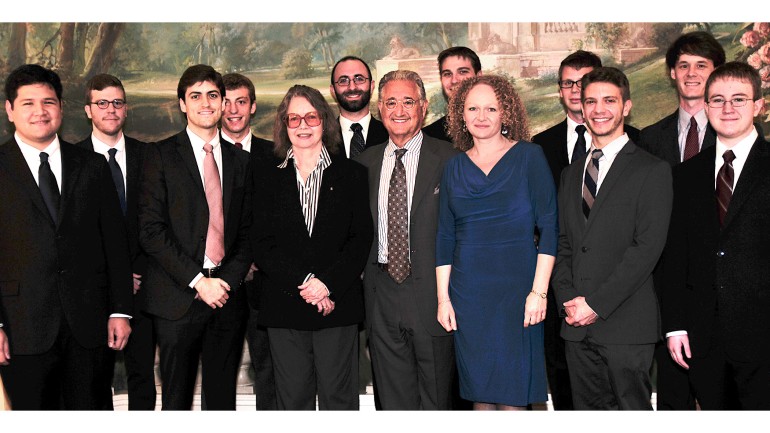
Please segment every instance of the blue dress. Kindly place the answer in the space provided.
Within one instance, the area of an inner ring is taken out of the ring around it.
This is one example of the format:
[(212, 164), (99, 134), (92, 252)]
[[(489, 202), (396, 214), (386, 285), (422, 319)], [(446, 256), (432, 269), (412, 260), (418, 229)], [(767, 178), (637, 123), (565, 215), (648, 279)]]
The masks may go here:
[[(538, 253), (556, 255), (558, 231), (556, 196), (552, 176), (541, 147), (521, 140), (505, 153), (487, 176), (463, 152), (447, 162), (441, 183), (439, 221), (437, 240), (437, 266), (452, 264), (449, 291), (458, 326), (455, 336), (456, 357), (460, 382), (460, 396), (470, 401), (520, 406), (547, 400), (543, 334), (543, 323), (523, 328), (525, 301), (532, 288)], [(539, 247), (534, 244), (535, 226), (540, 230)]]

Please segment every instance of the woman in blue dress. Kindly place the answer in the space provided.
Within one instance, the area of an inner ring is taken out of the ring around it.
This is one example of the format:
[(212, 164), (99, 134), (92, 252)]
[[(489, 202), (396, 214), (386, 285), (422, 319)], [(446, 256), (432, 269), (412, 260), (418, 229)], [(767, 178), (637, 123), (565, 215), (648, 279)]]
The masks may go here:
[(546, 295), (557, 248), (558, 226), (555, 188), (545, 156), (539, 146), (522, 140), (529, 136), (525, 108), (511, 84), (503, 77), (484, 75), (465, 80), (449, 102), (448, 129), (455, 145), (464, 152), (447, 162), (441, 184), (439, 223), (437, 242), (438, 320), (447, 331), (454, 331), (461, 397), (473, 402), (476, 410), (503, 410), (524, 409), (530, 403), (547, 401), (542, 322), (546, 313)]

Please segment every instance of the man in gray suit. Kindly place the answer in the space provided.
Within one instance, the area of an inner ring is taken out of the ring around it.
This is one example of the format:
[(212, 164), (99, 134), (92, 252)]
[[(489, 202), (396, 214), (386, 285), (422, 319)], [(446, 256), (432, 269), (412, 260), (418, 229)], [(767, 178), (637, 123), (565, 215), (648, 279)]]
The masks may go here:
[(437, 289), (435, 273), (435, 243), (438, 215), (439, 185), (445, 162), (457, 153), (449, 143), (423, 135), (421, 128), (427, 109), (425, 89), (418, 74), (412, 71), (398, 70), (387, 73), (381, 80), (378, 87), (380, 116), (389, 134), (389, 140), (359, 155), (356, 160), (369, 169), (370, 204), (377, 235), (365, 270), (364, 285), (368, 332), (375, 379), (382, 408), (386, 410), (451, 409), (451, 387), (455, 366), (453, 336), (442, 328), (437, 321)]
[(623, 122), (632, 107), (628, 80), (622, 72), (614, 68), (596, 68), (582, 78), (582, 103), (584, 116), (594, 140), (588, 154), (569, 166), (563, 173), (558, 196), (560, 213), (559, 251), (552, 281), (558, 306), (566, 317), (561, 334), (566, 341), (566, 352), (575, 409), (610, 409), (651, 410), (651, 383), (649, 374), (655, 343), (660, 337), (658, 304), (653, 285), (652, 272), (665, 243), (672, 202), (671, 171), (669, 165), (637, 147), (623, 131)]

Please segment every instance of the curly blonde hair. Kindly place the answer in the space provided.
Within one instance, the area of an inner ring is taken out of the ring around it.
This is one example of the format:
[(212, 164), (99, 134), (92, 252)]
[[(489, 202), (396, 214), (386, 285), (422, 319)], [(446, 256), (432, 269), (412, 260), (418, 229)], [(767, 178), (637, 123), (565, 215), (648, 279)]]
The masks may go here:
[(465, 100), (471, 89), (478, 85), (483, 84), (490, 86), (493, 90), (497, 99), (501, 113), (502, 133), (506, 138), (516, 141), (529, 139), (529, 131), (528, 120), (525, 107), (511, 83), (505, 77), (493, 75), (481, 75), (464, 80), (449, 101), (447, 111), (447, 132), (457, 149), (466, 151), (474, 146), (472, 135), (467, 130), (463, 117)]

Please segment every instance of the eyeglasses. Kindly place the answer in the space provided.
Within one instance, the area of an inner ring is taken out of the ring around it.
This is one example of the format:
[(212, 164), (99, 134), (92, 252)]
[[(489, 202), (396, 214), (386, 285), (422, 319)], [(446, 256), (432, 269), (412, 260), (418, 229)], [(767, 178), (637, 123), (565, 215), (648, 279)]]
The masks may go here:
[(419, 101), (412, 99), (406, 99), (399, 101), (395, 99), (389, 99), (384, 102), (385, 107), (389, 110), (393, 110), (397, 107), (398, 103), (401, 103), (405, 110), (410, 110), (414, 108), (419, 102)]
[(90, 102), (90, 104), (97, 105), (101, 109), (107, 109), (111, 103), (115, 109), (120, 109), (126, 105), (126, 101), (122, 99), (116, 99), (111, 101), (102, 99), (97, 101)]
[(308, 112), (304, 117), (294, 113), (287, 114), (284, 118), (284, 122), (288, 128), (294, 129), (299, 127), (303, 119), (308, 127), (313, 127), (317, 126), (321, 124), (321, 118), (317, 111)]
[(338, 86), (346, 87), (350, 86), (351, 82), (357, 85), (362, 85), (371, 79), (360, 75), (355, 75), (354, 77), (342, 76), (336, 81), (334, 83), (340, 85)]
[(578, 89), (582, 88), (582, 81), (580, 80), (575, 81), (571, 80), (559, 80), (558, 83), (559, 87), (565, 89), (569, 89), (573, 87), (573, 85), (577, 85)]
[(745, 106), (748, 102), (750, 98), (741, 97), (737, 97), (730, 100), (727, 100), (721, 97), (710, 98), (707, 102), (707, 105), (711, 108), (722, 108), (727, 102), (731, 103), (732, 107), (741, 107)]

